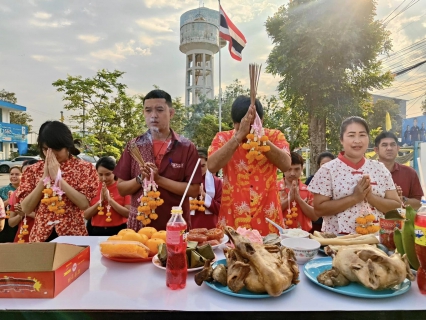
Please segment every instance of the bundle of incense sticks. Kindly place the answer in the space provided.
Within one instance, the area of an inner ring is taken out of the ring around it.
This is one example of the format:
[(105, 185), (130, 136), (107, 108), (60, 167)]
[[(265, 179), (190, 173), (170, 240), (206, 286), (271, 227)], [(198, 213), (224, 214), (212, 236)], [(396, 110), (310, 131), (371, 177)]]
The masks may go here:
[(143, 159), (139, 149), (135, 142), (132, 142), (129, 147), (129, 151), (132, 157), (140, 166), (140, 167), (144, 167), (145, 166), (145, 162)]
[(255, 103), (257, 91), (259, 80), (261, 69), (261, 65), (255, 64), (249, 64), (250, 87), (250, 95), (251, 105), (254, 105)]

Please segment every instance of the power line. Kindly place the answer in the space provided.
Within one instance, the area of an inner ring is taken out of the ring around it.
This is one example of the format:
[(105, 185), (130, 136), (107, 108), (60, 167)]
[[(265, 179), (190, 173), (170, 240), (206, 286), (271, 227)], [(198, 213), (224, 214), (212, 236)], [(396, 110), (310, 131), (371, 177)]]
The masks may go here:
[[(418, 0), (411, 0), (399, 13), (395, 14), (392, 18), (385, 22), (383, 22), (384, 26), (386, 26), (393, 20), (400, 15), (406, 11), (414, 5), (420, 1)], [(406, 0), (405, 0), (400, 4), (402, 5)], [(395, 10), (391, 13), (392, 14)], [(396, 7), (399, 8), (399, 7), (400, 6)], [(387, 17), (386, 19), (388, 19)]]
[(420, 20), (420, 18), (426, 15), (426, 13), (425, 13), (419, 17), (419, 20), (414, 21), (408, 24), (401, 28), (394, 32), (396, 33), (406, 28), (412, 24)]

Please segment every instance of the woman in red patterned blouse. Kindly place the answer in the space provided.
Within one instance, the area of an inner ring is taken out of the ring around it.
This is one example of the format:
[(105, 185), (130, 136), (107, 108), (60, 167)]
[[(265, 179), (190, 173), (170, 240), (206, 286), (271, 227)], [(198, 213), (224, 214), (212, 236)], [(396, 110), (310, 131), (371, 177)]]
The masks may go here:
[[(75, 157), (79, 152), (74, 146), (72, 134), (68, 127), (59, 121), (47, 121), (40, 128), (38, 139), (40, 154), (44, 160), (29, 167), (25, 173), (16, 194), (18, 201), (22, 200), (21, 205), (24, 212), (36, 212), (34, 225), (30, 235), (30, 242), (39, 242), (50, 241), (57, 237), (70, 235), (81, 236), (87, 235), (83, 214), (84, 210), (88, 208), (90, 201), (96, 194), (99, 182), (97, 172), (92, 164)], [(40, 204), (45, 187), (43, 181), (48, 176), (54, 181), (58, 180), (59, 186), (64, 193), (63, 197), (65, 214), (57, 214), (48, 210), (47, 204)], [(57, 175), (60, 169), (61, 174)]]
[[(87, 229), (90, 236), (109, 236), (117, 234), (121, 230), (127, 228), (127, 219), (129, 215), (131, 196), (129, 195), (123, 197), (118, 192), (116, 179), (113, 171), (116, 165), (115, 160), (107, 156), (99, 159), (96, 164), (96, 169), (100, 180), (97, 195), (91, 200), (89, 208), (84, 213), (84, 217), (88, 220)], [(98, 208), (101, 204), (103, 215), (98, 214)]]

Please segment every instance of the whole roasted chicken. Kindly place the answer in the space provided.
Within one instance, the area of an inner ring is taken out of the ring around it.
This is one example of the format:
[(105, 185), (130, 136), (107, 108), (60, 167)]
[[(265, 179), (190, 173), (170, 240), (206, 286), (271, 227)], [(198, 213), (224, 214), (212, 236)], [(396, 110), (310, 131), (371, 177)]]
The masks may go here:
[(319, 274), (317, 278), (318, 282), (331, 287), (348, 285), (351, 282), (357, 282), (363, 284), (364, 286), (373, 290), (380, 290), (392, 288), (402, 283), (405, 278), (413, 280), (414, 276), (410, 268), (406, 256), (396, 253), (389, 257), (386, 253), (372, 245), (352, 245), (348, 246), (331, 246), (326, 249), (326, 253), (333, 257), (332, 269)]
[[(229, 236), (235, 247), (234, 249), (225, 249), (225, 253), (227, 264), (227, 269), (222, 269), (226, 274), (226, 283), (232, 292), (238, 292), (244, 287), (248, 290), (257, 293), (267, 293), (272, 296), (278, 296), (293, 284), (298, 284), (299, 271), (297, 263), (295, 262), (294, 253), (291, 249), (284, 247), (280, 248), (274, 245), (265, 245), (251, 242), (245, 237), (236, 232), (232, 227), (225, 227), (225, 232)], [(203, 281), (208, 281), (215, 280), (221, 282), (213, 274), (216, 270), (209, 270), (210, 266), (206, 266), (205, 269), (195, 276), (195, 280), (200, 286)]]

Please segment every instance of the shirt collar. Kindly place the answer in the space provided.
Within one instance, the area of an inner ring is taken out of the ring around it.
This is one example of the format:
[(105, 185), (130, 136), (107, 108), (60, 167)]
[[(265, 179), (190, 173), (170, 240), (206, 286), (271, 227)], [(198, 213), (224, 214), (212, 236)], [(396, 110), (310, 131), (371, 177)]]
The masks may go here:
[(399, 171), (400, 169), (400, 164), (396, 162), (395, 161), (393, 168), (393, 170), (391, 172)]
[(356, 170), (360, 169), (365, 163), (365, 157), (362, 158), (359, 162), (355, 164), (345, 157), (344, 154), (345, 152), (343, 151), (339, 153), (338, 158), (340, 160), (348, 166)]
[[(137, 138), (136, 137), (136, 142), (138, 142), (141, 144), (147, 143), (151, 143), (152, 145), (152, 138), (151, 131), (148, 129), (146, 132)], [(174, 141), (182, 142), (181, 141), (181, 136), (171, 129), (170, 128), (171, 134), (171, 143), (168, 145), (173, 145)]]

